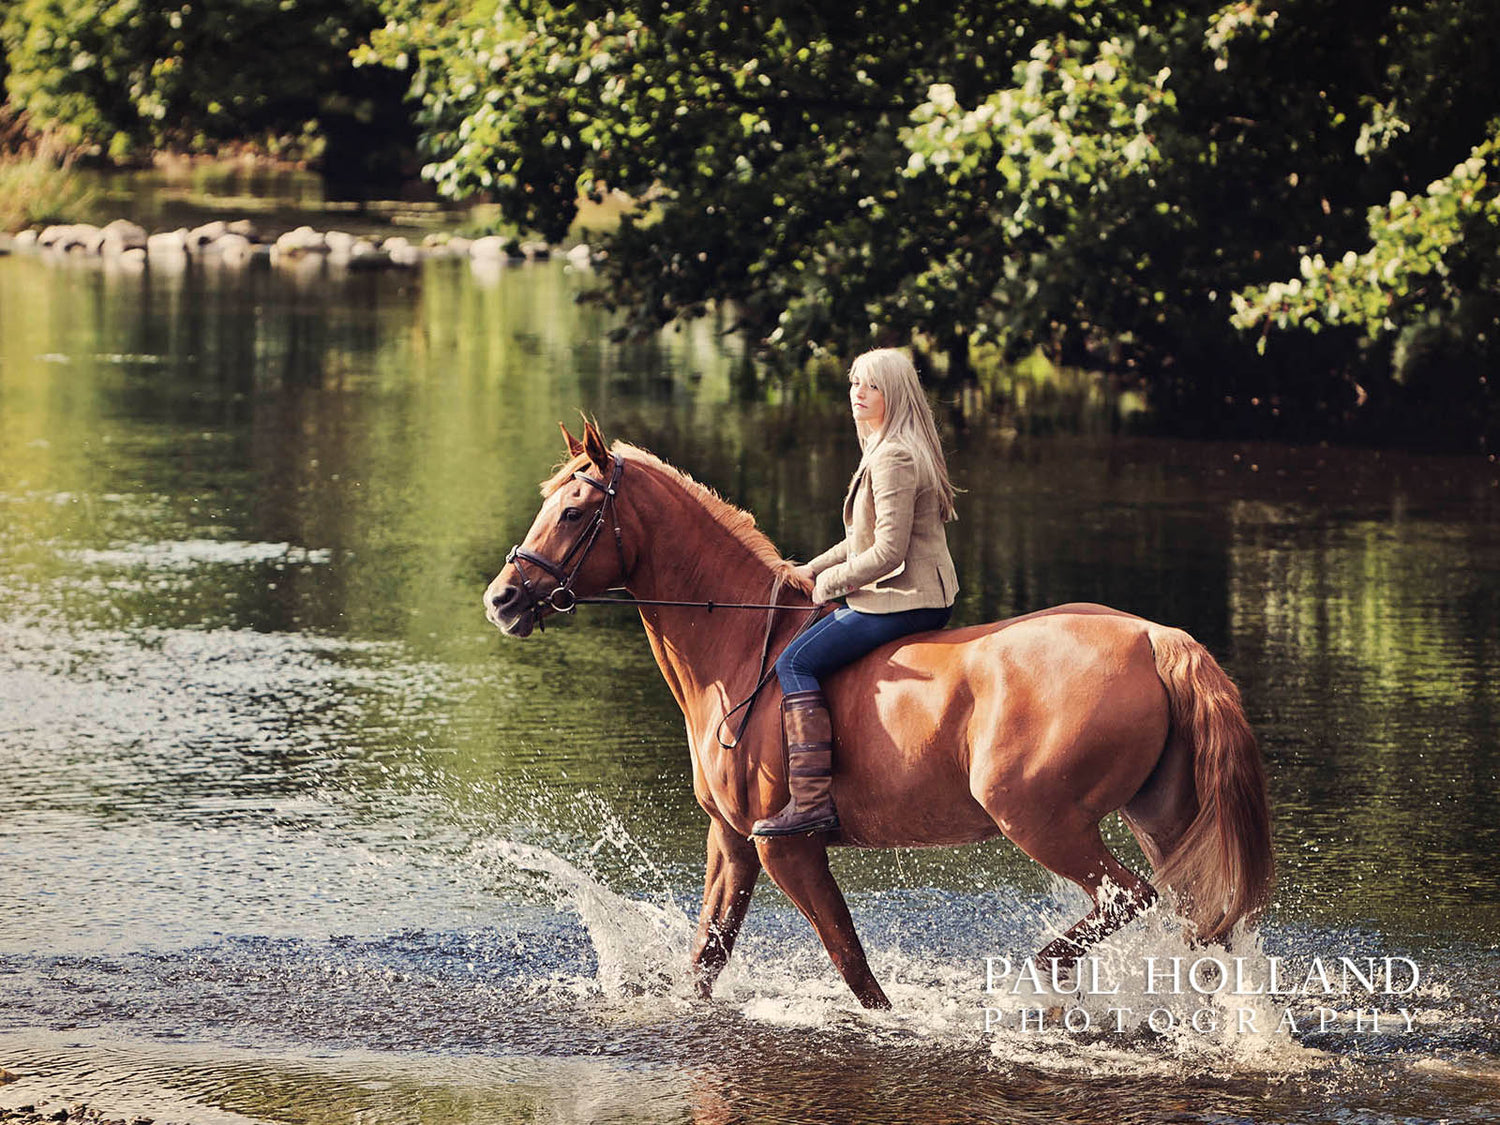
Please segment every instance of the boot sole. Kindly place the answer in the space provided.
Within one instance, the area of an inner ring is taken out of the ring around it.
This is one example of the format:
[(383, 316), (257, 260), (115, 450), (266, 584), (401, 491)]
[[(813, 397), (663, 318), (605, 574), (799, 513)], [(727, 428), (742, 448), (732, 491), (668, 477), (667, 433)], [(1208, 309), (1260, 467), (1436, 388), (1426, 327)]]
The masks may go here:
[(834, 831), (839, 830), (841, 826), (839, 820), (835, 817), (826, 820), (796, 827), (762, 830), (752, 829), (751, 837), (757, 837), (770, 838), (801, 835), (825, 831)]

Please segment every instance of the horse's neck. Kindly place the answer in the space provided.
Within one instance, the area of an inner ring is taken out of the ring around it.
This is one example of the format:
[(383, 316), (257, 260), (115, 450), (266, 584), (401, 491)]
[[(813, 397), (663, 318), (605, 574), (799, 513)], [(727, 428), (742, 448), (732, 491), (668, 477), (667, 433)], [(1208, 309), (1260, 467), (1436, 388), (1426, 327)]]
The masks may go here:
[[(768, 602), (776, 585), (777, 571), (706, 510), (697, 498), (672, 482), (658, 478), (652, 481), (649, 512), (639, 507), (639, 551), (627, 589), (637, 598), (702, 602)], [(766, 611), (642, 606), (641, 615), (659, 665), (691, 725), (696, 720), (712, 720), (729, 703), (737, 702), (752, 690), (761, 671), (760, 659), (765, 643), (768, 615)], [(776, 636), (780, 638), (800, 614), (777, 613)]]

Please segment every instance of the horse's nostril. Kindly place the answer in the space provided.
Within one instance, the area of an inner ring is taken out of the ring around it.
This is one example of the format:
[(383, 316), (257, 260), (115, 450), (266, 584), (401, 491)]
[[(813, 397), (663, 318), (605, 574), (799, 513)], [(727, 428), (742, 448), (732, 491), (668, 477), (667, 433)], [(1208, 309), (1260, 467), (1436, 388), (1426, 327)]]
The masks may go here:
[(514, 587), (507, 587), (492, 596), (491, 601), (492, 605), (496, 608), (503, 608), (515, 599), (516, 591)]

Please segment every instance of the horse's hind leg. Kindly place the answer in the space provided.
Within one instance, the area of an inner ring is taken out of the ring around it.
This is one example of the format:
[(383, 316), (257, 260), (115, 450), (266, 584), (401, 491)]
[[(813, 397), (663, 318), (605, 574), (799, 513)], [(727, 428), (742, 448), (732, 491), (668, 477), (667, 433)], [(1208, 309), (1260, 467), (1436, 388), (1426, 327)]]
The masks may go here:
[(710, 998), (715, 983), (728, 960), (747, 911), (761, 867), (755, 847), (715, 817), (708, 830), (704, 893), (697, 934), (692, 948), (691, 963), (698, 992), (705, 999)]
[(889, 1009), (890, 1002), (872, 973), (843, 896), (829, 869), (826, 843), (817, 835), (786, 837), (757, 837), (756, 841), (762, 863), (779, 888), (788, 896), (813, 926), (838, 971), (863, 1007)]
[(1042, 865), (1081, 886), (1095, 903), (1088, 914), (1038, 952), (1035, 959), (1044, 970), (1050, 967), (1053, 959), (1068, 960), (1083, 956), (1088, 948), (1113, 933), (1155, 902), (1158, 896), (1155, 887), (1119, 862), (1104, 845), (1096, 823), (1054, 823), (1028, 837), (1010, 836), (1019, 846)]

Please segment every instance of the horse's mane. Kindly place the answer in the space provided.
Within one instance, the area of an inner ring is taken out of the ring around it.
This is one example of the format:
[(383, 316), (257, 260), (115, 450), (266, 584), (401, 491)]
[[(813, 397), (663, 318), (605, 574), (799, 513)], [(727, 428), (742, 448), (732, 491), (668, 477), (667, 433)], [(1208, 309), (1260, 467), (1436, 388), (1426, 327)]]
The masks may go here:
[[(800, 581), (793, 573), (795, 564), (784, 558), (769, 537), (757, 527), (753, 515), (725, 500), (712, 489), (642, 448), (617, 440), (612, 447), (632, 468), (641, 468), (662, 479), (695, 502), (757, 561), (772, 571), (778, 588), (784, 583), (805, 593), (811, 593), (811, 585)], [(581, 453), (560, 464), (552, 476), (540, 484), (543, 498), (549, 497), (569, 482), (575, 472), (590, 465), (588, 457)]]

